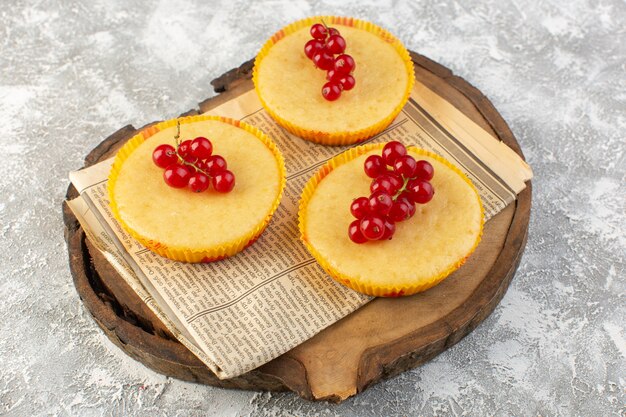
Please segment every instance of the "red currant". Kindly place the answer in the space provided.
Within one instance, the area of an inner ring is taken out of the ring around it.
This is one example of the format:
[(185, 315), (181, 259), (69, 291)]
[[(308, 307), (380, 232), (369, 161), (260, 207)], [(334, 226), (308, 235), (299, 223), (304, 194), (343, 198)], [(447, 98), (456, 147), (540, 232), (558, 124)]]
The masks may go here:
[(369, 199), (365, 197), (360, 197), (352, 201), (350, 208), (351, 213), (355, 218), (360, 219), (364, 217), (365, 215), (369, 213), (370, 209), (369, 203)]
[(407, 151), (405, 146), (401, 143), (397, 141), (393, 141), (386, 144), (383, 148), (382, 153), (382, 157), (384, 161), (387, 165), (392, 166), (398, 157), (406, 155)]
[(345, 74), (350, 74), (354, 70), (355, 66), (355, 62), (353, 58), (349, 55), (345, 54), (340, 54), (334, 61), (334, 68), (337, 72)]
[(209, 178), (204, 174), (200, 172), (197, 172), (191, 176), (188, 182), (189, 187), (192, 191), (197, 193), (202, 192), (208, 189), (210, 184)]
[(163, 144), (156, 147), (152, 155), (153, 161), (157, 166), (161, 168), (165, 168), (170, 165), (176, 163), (178, 159), (176, 152), (173, 146), (167, 144)]
[(221, 193), (227, 193), (231, 191), (234, 187), (235, 183), (235, 177), (233, 173), (229, 170), (225, 170), (220, 172), (212, 178), (212, 182), (213, 188), (217, 191)]
[(211, 156), (213, 147), (209, 139), (202, 137), (197, 137), (191, 142), (190, 147), (190, 154), (194, 156), (199, 159), (205, 159)]
[(352, 222), (349, 226), (348, 233), (350, 239), (354, 242), (360, 244), (367, 242), (368, 240), (363, 234), (360, 229), (360, 220), (357, 219)]
[(367, 176), (371, 178), (375, 178), (382, 174), (386, 173), (387, 169), (383, 160), (380, 155), (371, 155), (366, 158), (364, 165), (364, 170)]
[(393, 204), (391, 209), (389, 213), (389, 219), (395, 222), (398, 222), (406, 220), (411, 217), (410, 214), (411, 208), (408, 206), (413, 204), (408, 202), (404, 200), (397, 199)]
[(346, 41), (342, 36), (338, 35), (330, 35), (326, 42), (326, 50), (333, 54), (342, 54), (346, 47)]
[(190, 151), (191, 140), (184, 140), (178, 147), (178, 152), (180, 156), (184, 158), (184, 157), (188, 155)]
[(314, 39), (323, 40), (325, 39), (328, 33), (328, 30), (323, 24), (317, 23), (311, 26), (310, 33), (311, 35)]
[(175, 163), (171, 165), (166, 168), (163, 175), (166, 183), (170, 186), (176, 188), (181, 188), (186, 187), (188, 183), (191, 176), (191, 171), (187, 166)]
[(411, 200), (416, 203), (423, 204), (428, 203), (433, 197), (434, 193), (434, 189), (430, 182), (418, 178), (410, 180), (407, 184), (407, 191), (409, 192)]
[(195, 163), (195, 165), (196, 169), (202, 171), (206, 173), (208, 171), (206, 163), (204, 160), (200, 160)]
[(370, 240), (379, 240), (384, 235), (385, 231), (385, 224), (383, 219), (379, 216), (372, 215), (368, 215), (361, 219), (359, 227), (364, 237)]
[(384, 220), (385, 230), (383, 236), (379, 239), (382, 240), (387, 240), (392, 238), (395, 232), (396, 228), (395, 223), (391, 220), (389, 218), (385, 218)]
[(343, 90), (348, 91), (354, 88), (354, 87), (356, 83), (355, 79), (352, 75), (348, 74), (349, 75), (344, 75), (338, 79), (339, 82), (343, 88)]
[(329, 27), (328, 30), (328, 35), (331, 36), (336, 35), (340, 35), (340, 34), (339, 30), (335, 28)]
[(393, 184), (392, 180), (386, 175), (381, 175), (373, 180), (370, 185), (370, 189), (371, 193), (375, 193), (379, 191), (382, 191), (390, 195), (394, 195), (397, 189)]
[(355, 69), (355, 64), (354, 60), (350, 55), (344, 54), (346, 47), (346, 40), (340, 34), (339, 30), (328, 27), (324, 24), (316, 23), (310, 27), (310, 33), (313, 38), (307, 42), (304, 47), (305, 55), (312, 60), (316, 68), (327, 71), (326, 77), (329, 82), (322, 87), (322, 94), (325, 99), (329, 101), (334, 101), (339, 99), (343, 90), (351, 90), (355, 85), (355, 78), (349, 75)]
[(385, 175), (388, 177), (392, 184), (394, 188), (394, 195), (404, 184), (404, 182), (401, 176), (395, 172), (391, 171), (387, 171)]
[(332, 82), (328, 82), (323, 86), (322, 90), (322, 94), (325, 99), (329, 101), (334, 101), (338, 99), (341, 95), (341, 88), (339, 84), (331, 81)]
[(215, 177), (219, 173), (227, 169), (227, 162), (222, 156), (218, 155), (213, 155), (206, 160), (206, 171), (211, 177)]
[(405, 202), (409, 210), (408, 214), (410, 219), (414, 214), (415, 214), (416, 210), (415, 204), (412, 199), (409, 192), (408, 191), (404, 191), (397, 197), (396, 201), (399, 202)]
[(421, 160), (416, 162), (416, 170), (415, 175), (416, 177), (424, 180), (429, 181), (433, 178), (434, 174), (434, 168), (429, 162), (424, 160)]
[(306, 56), (310, 59), (312, 59), (315, 53), (323, 51), (324, 47), (324, 44), (319, 40), (315, 39), (311, 39), (305, 44), (304, 51)]
[(380, 215), (385, 216), (389, 213), (391, 209), (393, 204), (393, 200), (390, 194), (383, 191), (377, 191), (370, 196), (369, 201), (369, 206), (372, 212)]
[(395, 172), (405, 178), (414, 178), (417, 167), (417, 163), (413, 157), (409, 155), (405, 155), (398, 157), (395, 161), (393, 165)]
[(333, 68), (333, 56), (328, 53), (322, 50), (315, 53), (312, 59), (316, 67), (323, 70), (329, 70)]
[(353, 89), (356, 83), (355, 79), (352, 75), (340, 73), (333, 69), (328, 71), (326, 78), (330, 81), (340, 84), (343, 90), (349, 91), (349, 90)]

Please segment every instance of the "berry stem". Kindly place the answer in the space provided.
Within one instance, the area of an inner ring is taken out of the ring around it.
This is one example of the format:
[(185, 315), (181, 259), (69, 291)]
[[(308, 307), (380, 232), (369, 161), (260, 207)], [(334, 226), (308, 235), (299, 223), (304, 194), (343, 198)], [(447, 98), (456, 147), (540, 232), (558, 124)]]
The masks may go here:
[(196, 170), (196, 172), (200, 172), (206, 175), (209, 179), (212, 178), (207, 172), (197, 167), (194, 163), (186, 161), (181, 155), (179, 152), (180, 140), (181, 131), (180, 126), (180, 122), (181, 121), (177, 120), (177, 132), (175, 136), (174, 137), (176, 145), (176, 154), (178, 158), (178, 162), (184, 165), (190, 166)]
[(209, 174), (209, 173), (197, 167), (194, 163), (190, 162), (187, 161), (182, 158), (178, 152), (178, 148), (176, 152), (176, 153), (179, 159), (179, 163), (189, 166), (193, 168), (198, 172), (205, 174), (207, 177), (212, 178)]
[(176, 150), (178, 156), (178, 148), (180, 144), (180, 122), (181, 121), (177, 120), (177, 132), (175, 136), (174, 137), (176, 145)]
[(399, 190), (392, 196), (392, 200), (395, 202), (400, 195), (401, 194), (406, 190), (406, 187), (410, 179), (408, 178), (403, 178), (403, 184)]

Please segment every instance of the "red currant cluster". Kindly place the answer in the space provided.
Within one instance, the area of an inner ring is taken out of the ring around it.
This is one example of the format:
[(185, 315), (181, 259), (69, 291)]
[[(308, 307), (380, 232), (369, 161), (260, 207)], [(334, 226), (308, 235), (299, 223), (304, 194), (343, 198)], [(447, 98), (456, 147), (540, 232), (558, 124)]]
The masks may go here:
[(322, 88), (322, 94), (325, 99), (329, 101), (335, 101), (340, 97), (343, 90), (351, 90), (355, 85), (355, 79), (351, 74), (355, 67), (355, 60), (349, 55), (344, 53), (346, 46), (346, 42), (337, 29), (328, 27), (324, 24), (316, 23), (310, 28), (310, 33), (313, 38), (305, 44), (304, 51), (307, 57), (312, 60), (317, 68), (327, 71), (326, 77), (328, 81)]
[(219, 155), (212, 155), (213, 147), (211, 141), (204, 137), (198, 137), (192, 140), (179, 141), (180, 135), (180, 125), (178, 125), (178, 131), (175, 137), (176, 143), (176, 148), (167, 144), (163, 144), (156, 147), (152, 154), (153, 162), (159, 167), (165, 169), (163, 176), (166, 184), (175, 188), (182, 188), (186, 187), (195, 192), (202, 192), (208, 189), (211, 184), (218, 193), (229, 193), (235, 185), (235, 175), (227, 169), (226, 159)]
[(388, 143), (383, 147), (382, 155), (371, 155), (365, 160), (364, 169), (367, 176), (373, 179), (370, 188), (371, 193), (370, 197), (360, 197), (352, 201), (350, 211), (356, 219), (349, 226), (348, 233), (351, 240), (356, 243), (364, 243), (370, 240), (382, 240), (391, 239), (396, 229), (395, 223), (409, 219), (416, 213), (416, 204), (426, 204), (431, 200), (434, 194), (434, 189), (430, 182), (434, 174), (434, 168), (430, 163), (424, 160), (416, 161), (412, 156), (408, 155), (406, 147), (400, 142), (394, 141)]

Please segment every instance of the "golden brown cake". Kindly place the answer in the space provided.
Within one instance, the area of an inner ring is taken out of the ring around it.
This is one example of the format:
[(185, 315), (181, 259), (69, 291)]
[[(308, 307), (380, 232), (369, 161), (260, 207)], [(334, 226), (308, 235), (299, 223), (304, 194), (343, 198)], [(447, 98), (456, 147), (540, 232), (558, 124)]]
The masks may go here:
[[(409, 54), (399, 40), (383, 29), (368, 22), (350, 18), (326, 16), (319, 16), (298, 21), (277, 32), (263, 47), (256, 58), (253, 75), (255, 88), (264, 107), (277, 122), (293, 134), (318, 143), (330, 145), (351, 144), (368, 138), (383, 130), (398, 114), (406, 102), (414, 83), (414, 68)], [(345, 52), (353, 57), (356, 64), (353, 74), (356, 84), (350, 91), (344, 91), (337, 101), (327, 101), (320, 92), (326, 80), (326, 71), (318, 69), (304, 53), (304, 45), (311, 37), (309, 30), (312, 24), (321, 22), (340, 31), (347, 44)]]
[(118, 152), (109, 177), (108, 187), (112, 211), (125, 230), (150, 250), (171, 259), (189, 262), (208, 262), (236, 254), (254, 241), (264, 230), (278, 205), (285, 183), (284, 162), (282, 156), (271, 139), (254, 127), (234, 120), (212, 116), (194, 116), (179, 119), (181, 138), (207, 137), (213, 144), (214, 152), (223, 156), (228, 162), (228, 168), (237, 176), (234, 188), (229, 193), (221, 193), (211, 190), (197, 194), (186, 188), (173, 188), (165, 184), (163, 170), (153, 163), (152, 154), (157, 146), (163, 144), (174, 145), (177, 131), (177, 120), (166, 121), (146, 129), (127, 142)]
[(364, 160), (370, 155), (379, 154), (384, 144), (362, 146), (351, 149), (331, 160), (314, 175), (305, 187), (300, 204), (299, 214), (301, 238), (308, 249), (332, 278), (357, 291), (374, 296), (398, 296), (414, 294), (434, 286), (463, 264), (479, 243), (483, 225), (483, 209), (478, 193), (468, 178), (457, 168), (439, 156), (413, 147), (408, 148), (409, 154), (417, 160), (425, 160), (431, 163), (435, 171), (434, 177), (431, 181), (436, 191), (431, 201), (423, 205), (418, 204), (416, 214), (408, 220), (396, 223), (396, 231), (392, 239), (356, 244), (347, 236), (348, 225), (354, 220), (349, 209), (353, 199), (369, 194), (371, 179), (363, 173)]

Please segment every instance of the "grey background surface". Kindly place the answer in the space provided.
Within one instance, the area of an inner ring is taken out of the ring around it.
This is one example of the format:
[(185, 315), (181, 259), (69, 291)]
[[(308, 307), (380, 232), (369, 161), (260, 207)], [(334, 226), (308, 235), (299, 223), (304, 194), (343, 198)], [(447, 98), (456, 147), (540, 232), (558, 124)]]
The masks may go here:
[[(618, 0), (394, 1), (305, 2), (301, 0), (196, 2), (192, 1), (0, 1), (0, 347), (0, 415), (213, 415), (321, 416), (348, 415), (626, 415), (625, 208), (626, 185), (626, 2)], [(75, 291), (69, 273), (60, 207), (68, 183), (67, 172), (80, 167), (87, 152), (119, 127), (132, 122), (135, 126), (175, 116), (213, 94), (209, 81), (253, 56), (267, 37), (282, 26), (301, 17), (322, 13), (354, 16), (371, 20), (391, 30), (409, 47), (449, 67), (485, 92), (509, 123), (535, 172), (533, 209), (527, 249), (516, 277), (499, 307), (476, 331), (428, 364), (373, 387), (340, 405), (307, 402), (290, 393), (273, 394), (224, 390), (177, 381), (154, 373), (133, 361), (108, 341), (83, 307)]]

